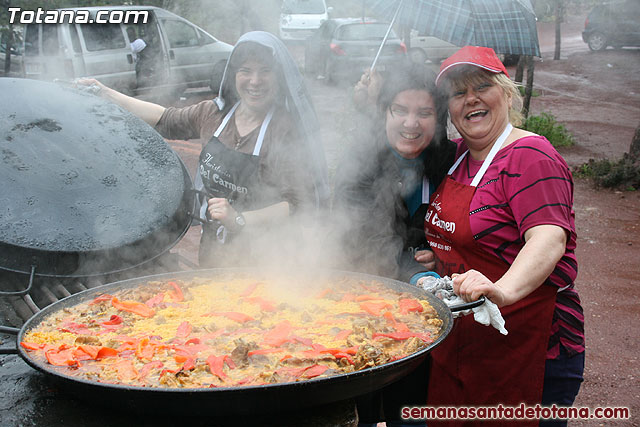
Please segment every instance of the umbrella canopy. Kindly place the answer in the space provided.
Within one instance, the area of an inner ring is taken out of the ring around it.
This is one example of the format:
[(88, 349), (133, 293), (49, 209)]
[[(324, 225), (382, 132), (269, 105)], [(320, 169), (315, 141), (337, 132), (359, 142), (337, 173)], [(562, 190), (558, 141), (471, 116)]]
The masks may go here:
[(498, 53), (540, 56), (535, 13), (529, 0), (372, 0), (368, 6), (382, 17), (392, 20), (399, 9), (396, 21), (403, 25), (459, 46), (469, 45), (491, 47)]

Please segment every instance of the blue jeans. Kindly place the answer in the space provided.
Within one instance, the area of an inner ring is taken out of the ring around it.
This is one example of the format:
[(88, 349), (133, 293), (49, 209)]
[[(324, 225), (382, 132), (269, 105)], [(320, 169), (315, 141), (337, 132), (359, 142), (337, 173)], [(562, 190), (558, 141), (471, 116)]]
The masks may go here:
[[(560, 354), (558, 358), (546, 361), (542, 400), (541, 405), (548, 406), (555, 404), (558, 406), (572, 406), (579, 391), (583, 378), (585, 358), (585, 352), (569, 357), (565, 349), (561, 345), (560, 350)], [(567, 420), (558, 419), (554, 420), (540, 420), (539, 426), (544, 427), (562, 427), (567, 426)]]

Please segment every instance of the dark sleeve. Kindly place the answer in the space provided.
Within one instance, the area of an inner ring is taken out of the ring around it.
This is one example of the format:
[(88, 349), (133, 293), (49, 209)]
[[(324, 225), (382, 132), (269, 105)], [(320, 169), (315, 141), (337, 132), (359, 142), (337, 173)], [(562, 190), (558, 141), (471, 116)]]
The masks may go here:
[(216, 113), (217, 108), (213, 101), (207, 100), (194, 105), (182, 108), (177, 108), (171, 107), (167, 108), (154, 128), (163, 136), (168, 139), (177, 139), (184, 140), (201, 138), (201, 131), (206, 120)]
[[(334, 196), (332, 206), (332, 232), (337, 233), (336, 239), (340, 244), (346, 269), (365, 272), (393, 278), (398, 278), (398, 258), (403, 249), (404, 243), (399, 227), (404, 226), (398, 220), (399, 201), (391, 187), (395, 181), (390, 175), (389, 168), (385, 167), (384, 156), (378, 155), (373, 141), (363, 141), (363, 143), (343, 156), (336, 173)], [(362, 147), (370, 147), (364, 151)]]

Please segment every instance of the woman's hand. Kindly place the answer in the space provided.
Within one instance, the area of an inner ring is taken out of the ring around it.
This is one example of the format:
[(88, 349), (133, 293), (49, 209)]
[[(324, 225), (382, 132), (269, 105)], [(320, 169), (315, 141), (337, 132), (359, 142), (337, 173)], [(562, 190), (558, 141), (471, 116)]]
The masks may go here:
[(223, 198), (212, 198), (208, 200), (208, 206), (207, 211), (210, 217), (211, 218), (219, 221), (226, 227), (230, 230), (234, 230), (236, 225), (235, 220), (237, 215), (237, 211), (233, 208), (227, 199)]
[(435, 258), (433, 251), (429, 250), (420, 250), (415, 253), (414, 259), (428, 270), (434, 272), (436, 263)]
[(379, 96), (383, 82), (382, 76), (374, 70), (373, 72), (367, 69), (354, 88), (354, 101), (356, 105), (363, 108), (369, 105), (375, 105)]
[(483, 295), (500, 307), (506, 304), (506, 296), (503, 289), (501, 289), (499, 285), (492, 282), (485, 276), (481, 273), (473, 269), (461, 274), (452, 274), (454, 293), (460, 296), (466, 302), (477, 301)]
[(99, 95), (109, 88), (97, 80), (92, 78), (79, 78), (73, 81), (78, 86), (85, 86), (89, 87), (94, 86), (98, 88), (99, 89), (95, 92)]

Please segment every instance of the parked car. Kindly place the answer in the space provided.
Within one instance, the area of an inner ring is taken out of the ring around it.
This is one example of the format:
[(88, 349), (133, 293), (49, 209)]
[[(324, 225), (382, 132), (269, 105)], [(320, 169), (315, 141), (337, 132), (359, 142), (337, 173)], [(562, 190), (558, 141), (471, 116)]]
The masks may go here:
[[(305, 74), (314, 73), (325, 76), (328, 82), (333, 82), (343, 79), (356, 79), (371, 66), (389, 26), (388, 23), (354, 18), (328, 19), (307, 41), (305, 48)], [(383, 70), (387, 64), (406, 60), (406, 46), (392, 30), (382, 50), (377, 63), (378, 69)]]
[[(149, 11), (149, 18), (147, 24), (99, 24), (95, 23), (81, 24), (26, 24), (24, 31), (24, 61), (25, 77), (43, 80), (70, 79), (81, 77), (93, 77), (107, 85), (128, 93), (138, 93), (160, 88), (177, 93), (187, 87), (210, 85), (213, 91), (218, 91), (224, 68), (232, 49), (231, 45), (220, 41), (194, 24), (170, 12), (156, 7), (140, 6), (116, 6), (112, 7), (90, 7), (65, 10), (87, 10), (93, 15), (100, 10), (116, 10), (124, 12), (128, 10)], [(126, 32), (133, 28), (135, 36), (143, 39), (147, 46), (138, 54), (140, 62), (137, 69), (130, 43), (134, 41)]]
[[(415, 30), (411, 30), (410, 35), (410, 47), (408, 51), (408, 55), (412, 62), (418, 63), (422, 64), (428, 60), (434, 63), (439, 63), (456, 52), (460, 47), (448, 42), (432, 36), (419, 32)], [(518, 63), (520, 55), (508, 54), (498, 54), (505, 66), (512, 66)]]
[(597, 6), (589, 13), (585, 21), (585, 26), (582, 36), (583, 41), (588, 44), (589, 49), (593, 51), (598, 51), (603, 50), (610, 46), (617, 48), (628, 46), (640, 46), (640, 1), (636, 0), (628, 0), (625, 2), (608, 3)]
[(307, 39), (314, 31), (318, 29), (323, 22), (329, 19), (329, 15), (333, 9), (332, 7), (327, 7), (325, 0), (283, 0), (280, 14), (279, 37), (285, 41), (302, 41)]
[(441, 39), (421, 33), (415, 30), (411, 30), (410, 35), (410, 48), (408, 51), (408, 55), (411, 60), (416, 63), (423, 63), (428, 60), (435, 62), (440, 62), (450, 56), (457, 51), (459, 47)]

